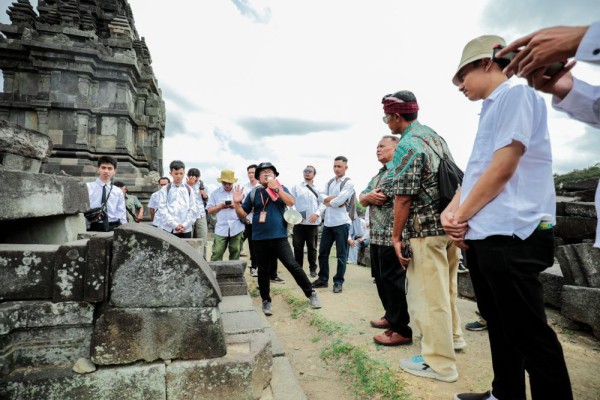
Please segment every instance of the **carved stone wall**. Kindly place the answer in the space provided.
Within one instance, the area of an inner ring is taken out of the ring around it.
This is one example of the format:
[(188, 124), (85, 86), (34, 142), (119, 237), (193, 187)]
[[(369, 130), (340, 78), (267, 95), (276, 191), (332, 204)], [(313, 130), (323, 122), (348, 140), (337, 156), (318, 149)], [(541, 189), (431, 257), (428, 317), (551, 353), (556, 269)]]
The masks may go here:
[(118, 176), (135, 192), (152, 192), (155, 188), (143, 188), (146, 175), (162, 175), (162, 144), (165, 128), (165, 106), (151, 66), (151, 56), (144, 39), (138, 36), (130, 7), (126, 0), (40, 0), (36, 14), (28, 0), (18, 0), (7, 9), (12, 24), (0, 24), (0, 65), (4, 78), (4, 88), (0, 95), (0, 118), (47, 134), (54, 145), (50, 157), (43, 166), (43, 172), (52, 173), (63, 171), (72, 176), (92, 179), (95, 175), (97, 158), (103, 155), (112, 155), (119, 161)]

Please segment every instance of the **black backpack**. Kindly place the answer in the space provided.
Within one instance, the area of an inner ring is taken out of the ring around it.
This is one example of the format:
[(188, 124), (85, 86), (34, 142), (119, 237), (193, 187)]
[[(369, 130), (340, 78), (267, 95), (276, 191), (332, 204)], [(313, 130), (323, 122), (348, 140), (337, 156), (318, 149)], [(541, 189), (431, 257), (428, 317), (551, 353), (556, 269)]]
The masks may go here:
[[(419, 138), (426, 144), (427, 144), (440, 159), (437, 175), (438, 179), (438, 186), (440, 206), (438, 210), (441, 213), (448, 205), (452, 200), (458, 189), (462, 183), (464, 174), (462, 170), (450, 159), (445, 152), (442, 157), (435, 149), (435, 148), (422, 138)], [(424, 187), (425, 192), (432, 202), (435, 202)], [(445, 144), (445, 140), (442, 137), (438, 135), (444, 142)]]

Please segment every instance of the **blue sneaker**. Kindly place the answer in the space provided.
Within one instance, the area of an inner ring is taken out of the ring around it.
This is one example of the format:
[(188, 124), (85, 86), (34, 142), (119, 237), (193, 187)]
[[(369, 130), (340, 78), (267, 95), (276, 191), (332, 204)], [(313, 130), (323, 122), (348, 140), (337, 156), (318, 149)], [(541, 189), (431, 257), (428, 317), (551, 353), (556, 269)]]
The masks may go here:
[(425, 363), (424, 358), (420, 355), (414, 357), (400, 360), (400, 366), (404, 371), (414, 375), (442, 381), (447, 382), (453, 382), (457, 381), (458, 377), (458, 372), (454, 372), (448, 375), (443, 375), (439, 374), (432, 369), (429, 365)]

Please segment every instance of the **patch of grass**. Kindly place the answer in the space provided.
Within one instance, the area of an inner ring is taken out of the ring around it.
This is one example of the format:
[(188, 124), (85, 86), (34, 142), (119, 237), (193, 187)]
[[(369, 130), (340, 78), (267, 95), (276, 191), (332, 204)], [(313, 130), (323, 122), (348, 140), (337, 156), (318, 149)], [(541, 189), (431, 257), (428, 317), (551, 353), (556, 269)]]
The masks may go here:
[(292, 317), (296, 318), (309, 315), (308, 323), (317, 329), (319, 333), (311, 338), (312, 342), (320, 342), (324, 344), (319, 355), (322, 360), (333, 365), (340, 371), (341, 375), (347, 378), (357, 399), (377, 399), (406, 400), (410, 399), (410, 394), (405, 388), (405, 384), (398, 369), (391, 367), (385, 362), (371, 358), (365, 350), (352, 344), (344, 339), (350, 329), (342, 324), (330, 321), (317, 312), (312, 312), (306, 299), (297, 297), (288, 290), (280, 292), (292, 309)]
[(249, 295), (253, 298), (255, 298), (260, 297), (260, 293), (258, 287), (256, 286), (251, 286), (249, 285), (248, 289)]
[(373, 359), (362, 349), (338, 338), (333, 341), (330, 345), (322, 349), (320, 356), (326, 362), (330, 363), (334, 362), (340, 372), (350, 380), (354, 392), (357, 398), (362, 399), (378, 399), (409, 400), (409, 394), (405, 388), (405, 383), (399, 375), (399, 371), (392, 368), (386, 363), (379, 360)]

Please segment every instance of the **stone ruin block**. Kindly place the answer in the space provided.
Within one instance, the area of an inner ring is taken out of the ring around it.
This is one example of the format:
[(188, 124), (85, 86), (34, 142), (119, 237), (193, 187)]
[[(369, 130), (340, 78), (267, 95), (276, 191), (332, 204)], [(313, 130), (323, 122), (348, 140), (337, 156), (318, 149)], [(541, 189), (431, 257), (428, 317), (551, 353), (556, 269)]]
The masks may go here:
[(214, 272), (223, 296), (231, 296), (244, 295), (248, 293), (248, 289), (246, 281), (243, 275), (246, 267), (246, 261), (236, 260), (231, 260), (229, 261), (223, 261), (209, 262), (209, 266)]
[(217, 358), (225, 355), (226, 349), (223, 328), (217, 307), (207, 308), (110, 308), (97, 320), (94, 330), (91, 353), (93, 362), (100, 365), (125, 364), (141, 360), (151, 362), (156, 360)]
[(561, 308), (561, 304), (562, 288), (564, 284), (564, 278), (561, 270), (560, 265), (556, 264), (547, 269), (540, 274), (540, 280), (542, 284), (544, 302), (558, 308)]
[(0, 354), (0, 376), (7, 375), (16, 369), (24, 367), (67, 366), (72, 365), (79, 357), (89, 357), (91, 335), (94, 309), (92, 305), (82, 302), (52, 303), (48, 301), (19, 301), (0, 303), (0, 346), (3, 350)]
[(584, 323), (588, 325), (592, 328), (594, 336), (600, 340), (600, 288), (591, 288), (571, 286), (563, 286), (562, 301), (562, 306), (561, 313), (568, 318), (578, 322)]
[(158, 307), (216, 307), (221, 299), (221, 294), (216, 278), (206, 262), (194, 248), (175, 236), (149, 225), (143, 224), (125, 224), (114, 231), (112, 270), (110, 289), (110, 305), (117, 307), (147, 308)]
[(155, 400), (166, 399), (165, 370), (164, 362), (154, 364), (139, 364), (114, 368), (100, 368), (92, 374), (77, 374), (67, 369), (51, 369), (27, 373), (14, 377), (8, 382), (0, 382), (0, 399), (36, 400), (81, 400), (100, 399)]
[(71, 177), (14, 171), (0, 170), (0, 180), (3, 184), (3, 192), (0, 198), (0, 221), (42, 217), (70, 215), (85, 212), (89, 207), (89, 198), (86, 185)]
[(586, 287), (600, 288), (600, 249), (594, 248), (591, 243), (582, 243), (578, 244), (568, 245), (557, 247), (556, 256), (560, 264), (561, 269), (565, 279), (565, 284)]
[(570, 202), (565, 204), (565, 214), (573, 216), (579, 216), (588, 218), (592, 218), (596, 219), (597, 217), (595, 206), (595, 204), (591, 202)]
[(87, 261), (83, 291), (84, 301), (93, 302), (102, 302), (108, 298), (108, 285), (109, 269), (113, 235), (112, 232), (102, 232), (90, 236), (88, 243), (87, 254)]
[(36, 173), (40, 171), (41, 163), (50, 156), (52, 148), (52, 143), (47, 135), (41, 133), (9, 122), (5, 120), (0, 119), (0, 168), (21, 171), (33, 172)]
[(593, 239), (595, 235), (597, 221), (593, 218), (589, 218), (578, 216), (556, 216), (557, 224), (554, 229), (554, 232), (557, 237), (580, 240), (583, 239)]
[(87, 247), (88, 239), (71, 242), (61, 245), (56, 253), (55, 258), (53, 294), (52, 298), (54, 302), (67, 301), (83, 301), (84, 277), (86, 271), (87, 261)]
[(53, 245), (32, 245), (0, 244), (0, 286), (0, 300), (15, 300), (48, 299), (52, 298), (52, 287), (54, 263), (54, 256), (59, 246)]
[(457, 281), (457, 290), (459, 295), (466, 298), (475, 299), (475, 294), (474, 290), (470, 276), (470, 273), (462, 273), (458, 274)]
[(240, 335), (228, 338), (228, 354), (224, 357), (213, 360), (187, 361), (176, 361), (167, 366), (166, 372), (167, 392), (167, 398), (182, 399), (222, 399), (251, 400), (260, 398), (264, 389), (271, 382), (273, 361), (270, 340), (266, 333), (251, 335)]

